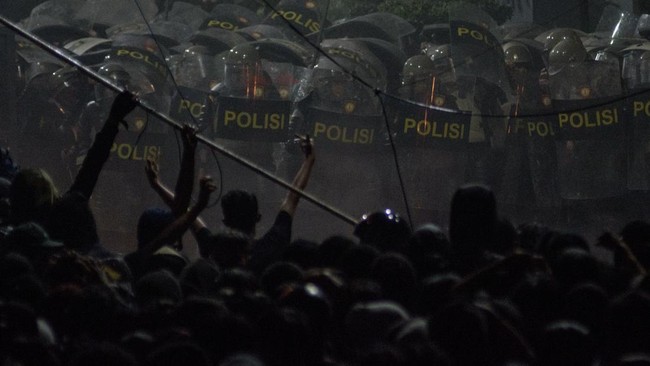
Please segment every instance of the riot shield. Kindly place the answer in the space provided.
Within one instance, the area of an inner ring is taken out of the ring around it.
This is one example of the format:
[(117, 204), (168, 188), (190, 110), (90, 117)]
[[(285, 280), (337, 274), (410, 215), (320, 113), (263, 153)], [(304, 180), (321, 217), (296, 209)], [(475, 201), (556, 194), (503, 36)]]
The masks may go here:
[[(322, 51), (309, 77), (302, 81), (298, 94), (300, 99), (293, 113), (292, 127), (297, 133), (310, 135), (319, 149), (322, 163), (329, 168), (314, 173), (309, 190), (347, 211), (359, 215), (371, 208), (376, 209), (389, 202), (389, 183), (395, 176), (387, 151), (385, 121), (380, 102), (374, 90), (385, 90), (387, 70), (363, 42), (351, 39), (326, 39), (321, 44)], [(297, 159), (294, 155), (290, 162)]]
[(98, 65), (102, 63), (108, 53), (110, 53), (112, 42), (110, 39), (94, 37), (86, 37), (77, 39), (68, 43), (64, 46), (65, 49), (71, 51), (75, 56), (75, 58), (84, 64), (93, 67), (98, 67)]
[[(244, 157), (269, 173), (278, 174), (279, 168), (283, 164), (285, 143), (291, 139), (290, 124), (292, 105), (299, 82), (307, 70), (309, 54), (300, 45), (284, 39), (261, 39), (257, 41), (238, 44), (225, 55), (224, 81), (212, 90), (215, 98), (214, 108), (215, 114), (209, 129), (209, 135), (219, 143)], [(247, 183), (246, 187), (252, 191), (259, 191), (267, 184), (262, 179), (256, 178)], [(264, 198), (273, 205), (278, 204), (280, 192), (270, 189)], [(242, 182), (238, 177), (233, 177), (234, 182)], [(226, 165), (235, 171), (234, 167)]]
[(238, 33), (219, 28), (207, 28), (207, 29), (196, 32), (190, 37), (190, 43), (206, 47), (208, 52), (215, 55), (229, 50), (238, 44), (246, 42), (248, 40)]
[(512, 94), (508, 77), (506, 71), (504, 54), (499, 41), (492, 32), (496, 26), (494, 20), (486, 13), (473, 5), (460, 2), (451, 6), (449, 10), (450, 28), (450, 52), (461, 93), (472, 93), (474, 102), (480, 114), (482, 131), (485, 140), (490, 142), (491, 146), (498, 146), (504, 138), (505, 132), (504, 114), (501, 109), (501, 105), (505, 104)]
[[(74, 176), (74, 171), (69, 164), (69, 159), (78, 144), (83, 137), (79, 134), (79, 117), (85, 104), (92, 95), (92, 86), (72, 68), (66, 67), (60, 67), (54, 71), (47, 69), (31, 78), (20, 95), (18, 101), (18, 121), (20, 125), (18, 137), (22, 142), (16, 151), (17, 155), (27, 159), (37, 166), (48, 169), (57, 184), (68, 185)], [(40, 148), (34, 149), (34, 145)]]
[(260, 23), (261, 21), (255, 12), (246, 8), (245, 7), (233, 4), (217, 4), (212, 10), (209, 15), (204, 21), (201, 27), (203, 29), (215, 28), (233, 31)]
[(136, 4), (128, 0), (87, 0), (78, 8), (74, 14), (76, 20), (82, 28), (92, 32), (101, 37), (106, 37), (106, 30), (114, 25), (142, 22), (143, 18), (150, 23), (158, 13), (158, 9), (155, 0), (148, 0), (140, 1)]
[[(389, 95), (384, 96), (384, 102), (388, 111), (392, 139), (397, 155), (402, 186), (406, 196), (413, 223), (418, 224), (433, 220), (444, 224), (447, 219), (447, 209), (456, 188), (464, 183), (468, 156), (472, 115), (471, 111), (463, 111), (459, 106), (457, 93), (438, 77), (434, 67), (428, 72), (421, 72), (426, 68), (423, 62), (418, 62), (414, 71), (407, 60), (402, 72), (402, 84), (399, 91), (399, 98)], [(396, 184), (391, 190), (398, 192), (402, 189)], [(420, 56), (414, 56), (409, 61), (420, 61)]]
[(361, 37), (352, 39), (363, 43), (383, 64), (387, 71), (387, 81), (386, 90), (390, 93), (394, 93), (399, 86), (400, 74), (399, 74), (402, 67), (407, 58), (405, 53), (396, 45), (392, 43), (376, 38), (369, 38)]
[(597, 199), (622, 195), (627, 191), (626, 167), (625, 122), (622, 104), (618, 102), (622, 93), (620, 70), (608, 62), (587, 61), (573, 65), (568, 65), (556, 74), (550, 76), (550, 88), (553, 99), (553, 106), (557, 113), (557, 137), (558, 173), (561, 198), (572, 200)]
[(622, 50), (623, 57), (622, 74), (625, 91), (627, 97), (628, 117), (632, 122), (629, 142), (628, 175), (628, 186), (631, 191), (648, 191), (650, 187), (650, 177), (648, 167), (650, 163), (650, 114), (648, 89), (650, 85), (650, 44), (646, 41)]
[(246, 27), (237, 30), (236, 32), (244, 37), (248, 41), (253, 41), (270, 38), (273, 39), (285, 39), (287, 38), (280, 28), (272, 25), (262, 24), (258, 24)]
[(33, 8), (29, 17), (23, 21), (25, 28), (49, 43), (60, 46), (75, 39), (91, 36), (87, 30), (79, 26), (71, 15), (76, 11), (75, 5), (75, 1), (71, 0), (65, 1), (56, 1), (50, 0), (42, 3)]
[(595, 30), (590, 35), (596, 38), (605, 40), (620, 39), (633, 39), (638, 37), (637, 27), (639, 19), (639, 17), (630, 12), (626, 11), (616, 4), (608, 3), (604, 7), (600, 18)]
[[(168, 62), (175, 81), (176, 87), (172, 95), (170, 111), (170, 116), (179, 122), (191, 124), (197, 127), (200, 131), (204, 131), (211, 124), (214, 114), (212, 106), (211, 90), (224, 80), (224, 63), (222, 58), (213, 54), (206, 46), (189, 46), (182, 54), (169, 58)], [(231, 34), (233, 32), (223, 31)]]
[(311, 34), (320, 32), (324, 25), (320, 7), (320, 1), (312, 0), (281, 0), (273, 10), (268, 13), (265, 20), (261, 23), (274, 26), (283, 31), (288, 39), (306, 46), (305, 37)]
[(160, 18), (164, 20), (174, 21), (186, 24), (194, 31), (198, 31), (201, 26), (210, 14), (204, 10), (197, 6), (186, 2), (174, 1), (171, 7), (163, 12), (159, 13), (157, 18)]
[(594, 31), (583, 38), (583, 43), (588, 51), (594, 55), (601, 50), (606, 50), (616, 53), (629, 46), (642, 40), (638, 32), (637, 28), (639, 21), (639, 16), (624, 10), (615, 4), (609, 3), (604, 8), (597, 26)]
[(459, 77), (475, 77), (483, 79), (499, 87), (508, 95), (510, 94), (503, 52), (500, 41), (493, 32), (496, 26), (494, 20), (485, 12), (470, 4), (465, 4), (461, 2), (449, 7), (450, 43), (451, 56), (454, 61), (456, 72)]
[(352, 18), (351, 19), (336, 23), (324, 29), (323, 36), (330, 39), (341, 38), (375, 38), (387, 42), (392, 43), (404, 52), (409, 48), (409, 37), (415, 33), (415, 28), (409, 22), (402, 18), (393, 14), (380, 12), (376, 12)]
[(168, 52), (158, 43), (152, 37), (138, 34), (120, 33), (113, 36), (112, 50), (105, 58), (104, 65), (114, 64), (125, 69), (129, 76), (133, 90), (141, 99), (164, 113), (168, 112), (172, 90), (166, 63), (164, 59)]
[(139, 35), (143, 37), (155, 38), (155, 41), (161, 46), (167, 49), (171, 48), (188, 41), (194, 32), (189, 25), (177, 21), (163, 20), (156, 20), (149, 23), (138, 22), (134, 23), (121, 23), (107, 29), (106, 33), (109, 38), (119, 37), (120, 34), (124, 34)]

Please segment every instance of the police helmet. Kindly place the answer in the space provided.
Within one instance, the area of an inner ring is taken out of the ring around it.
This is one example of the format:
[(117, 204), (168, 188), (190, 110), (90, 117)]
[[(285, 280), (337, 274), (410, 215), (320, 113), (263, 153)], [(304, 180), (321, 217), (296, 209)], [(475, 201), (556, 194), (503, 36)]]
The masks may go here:
[(576, 31), (570, 28), (559, 28), (549, 32), (544, 41), (544, 52), (551, 52), (554, 47), (559, 43), (564, 40), (573, 40), (578, 42), (582, 42), (580, 38)]
[(386, 251), (391, 250), (401, 250), (407, 241), (411, 233), (410, 225), (397, 213), (389, 209), (383, 210), (363, 215), (361, 221), (355, 226), (354, 235), (358, 237), (362, 243), (376, 246), (378, 249)]
[(231, 96), (242, 96), (258, 98), (266, 97), (273, 88), (270, 88), (271, 82), (267, 74), (263, 72), (260, 56), (257, 48), (248, 43), (234, 46), (225, 56), (225, 69), (224, 80)]
[(504, 52), (506, 64), (511, 65), (527, 63), (532, 63), (532, 56), (528, 48), (523, 44), (515, 41), (511, 41), (506, 43), (502, 47)]
[(423, 54), (419, 54), (411, 57), (407, 59), (403, 66), (402, 73), (402, 83), (404, 84), (409, 82), (418, 80), (420, 77), (425, 76), (427, 77), (435, 73), (435, 64), (430, 58)]
[(442, 62), (447, 63), (451, 57), (451, 53), (449, 45), (445, 44), (446, 45), (441, 45), (431, 48), (427, 49), (427, 55), (434, 63), (438, 64)]
[(114, 84), (121, 87), (127, 87), (131, 81), (131, 77), (128, 71), (121, 65), (114, 63), (110, 63), (100, 67), (97, 73), (107, 78)]
[(227, 65), (254, 65), (260, 60), (259, 53), (255, 47), (250, 44), (246, 43), (237, 45), (230, 50), (227, 54), (225, 60)]
[(446, 44), (427, 50), (427, 55), (434, 64), (436, 76), (445, 85), (453, 85), (456, 81), (455, 69), (451, 55), (450, 45)]
[(587, 51), (581, 42), (573, 39), (566, 39), (559, 42), (551, 51), (549, 55), (549, 74), (555, 74), (562, 70), (564, 67), (581, 63), (587, 59)]

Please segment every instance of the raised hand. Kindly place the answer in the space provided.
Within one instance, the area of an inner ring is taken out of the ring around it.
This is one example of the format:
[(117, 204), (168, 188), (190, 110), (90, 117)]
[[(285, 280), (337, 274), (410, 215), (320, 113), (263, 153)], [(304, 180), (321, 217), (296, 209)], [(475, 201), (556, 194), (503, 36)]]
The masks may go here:
[(149, 158), (147, 158), (145, 167), (145, 171), (147, 178), (147, 179), (151, 186), (159, 182), (159, 167), (156, 160)]
[(124, 119), (139, 103), (137, 97), (132, 93), (126, 90), (116, 96), (111, 108), (109, 115), (109, 121), (122, 123), (127, 129), (128, 126)]
[(194, 126), (189, 124), (185, 124), (182, 128), (182, 136), (183, 144), (188, 148), (195, 149), (197, 145), (198, 141), (196, 136), (197, 132), (197, 128)]
[(310, 137), (309, 134), (303, 136), (301, 135), (296, 134), (295, 136), (300, 140), (300, 146), (301, 150), (306, 158), (313, 158), (314, 156), (313, 141)]
[(210, 176), (205, 176), (200, 179), (200, 189), (197, 204), (204, 207), (208, 204), (211, 193), (215, 191), (217, 187), (213, 180)]

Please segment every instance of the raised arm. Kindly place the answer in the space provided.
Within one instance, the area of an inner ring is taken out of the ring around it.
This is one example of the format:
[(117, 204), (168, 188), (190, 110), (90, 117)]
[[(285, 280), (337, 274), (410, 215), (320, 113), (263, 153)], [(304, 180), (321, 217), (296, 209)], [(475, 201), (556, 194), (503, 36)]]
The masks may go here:
[[(304, 160), (292, 182), (292, 186), (297, 189), (302, 190), (306, 188), (315, 160), (314, 148), (313, 147), (312, 140), (309, 135), (303, 136), (297, 136), (300, 140), (301, 148), (304, 155)], [(287, 194), (282, 204), (280, 209), (286, 212), (293, 217), (301, 196), (297, 193), (291, 190)]]
[(183, 234), (197, 218), (202, 210), (207, 206), (211, 194), (217, 188), (213, 181), (209, 176), (207, 176), (200, 179), (200, 191), (196, 204), (176, 219), (171, 225), (166, 228), (153, 240), (145, 246), (144, 250), (149, 253), (153, 253), (165, 243), (171, 242), (175, 241), (183, 235)]
[(195, 155), (197, 144), (197, 140), (196, 136), (197, 130), (193, 126), (185, 124), (182, 129), (183, 153), (180, 169), (176, 185), (173, 202), (170, 207), (175, 216), (178, 216), (187, 210), (190, 203), (194, 182), (195, 160)]
[(75, 191), (79, 193), (88, 200), (93, 191), (101, 171), (110, 154), (110, 151), (118, 132), (118, 127), (120, 123), (127, 127), (127, 125), (124, 119), (138, 104), (137, 98), (131, 92), (125, 91), (117, 95), (112, 105), (109, 115), (102, 128), (96, 135), (94, 142), (89, 149), (81, 167), (69, 191)]
[[(175, 203), (175, 194), (159, 180), (159, 168), (157, 162), (152, 159), (147, 159), (145, 169), (146, 176), (149, 183), (152, 188), (159, 196), (167, 206), (171, 208)], [(192, 230), (194, 234), (203, 228), (207, 227), (204, 221), (198, 216), (192, 226)]]

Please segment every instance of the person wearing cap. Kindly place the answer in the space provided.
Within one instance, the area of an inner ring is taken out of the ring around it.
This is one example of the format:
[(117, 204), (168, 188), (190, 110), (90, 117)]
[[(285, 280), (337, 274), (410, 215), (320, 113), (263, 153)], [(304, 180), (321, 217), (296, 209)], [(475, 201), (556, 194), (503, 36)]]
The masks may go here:
[(3, 240), (0, 240), (0, 254), (16, 253), (21, 255), (28, 259), (35, 268), (41, 268), (48, 260), (51, 256), (62, 252), (64, 246), (62, 242), (51, 239), (43, 227), (37, 223), (33, 222), (26, 222), (12, 229)]

